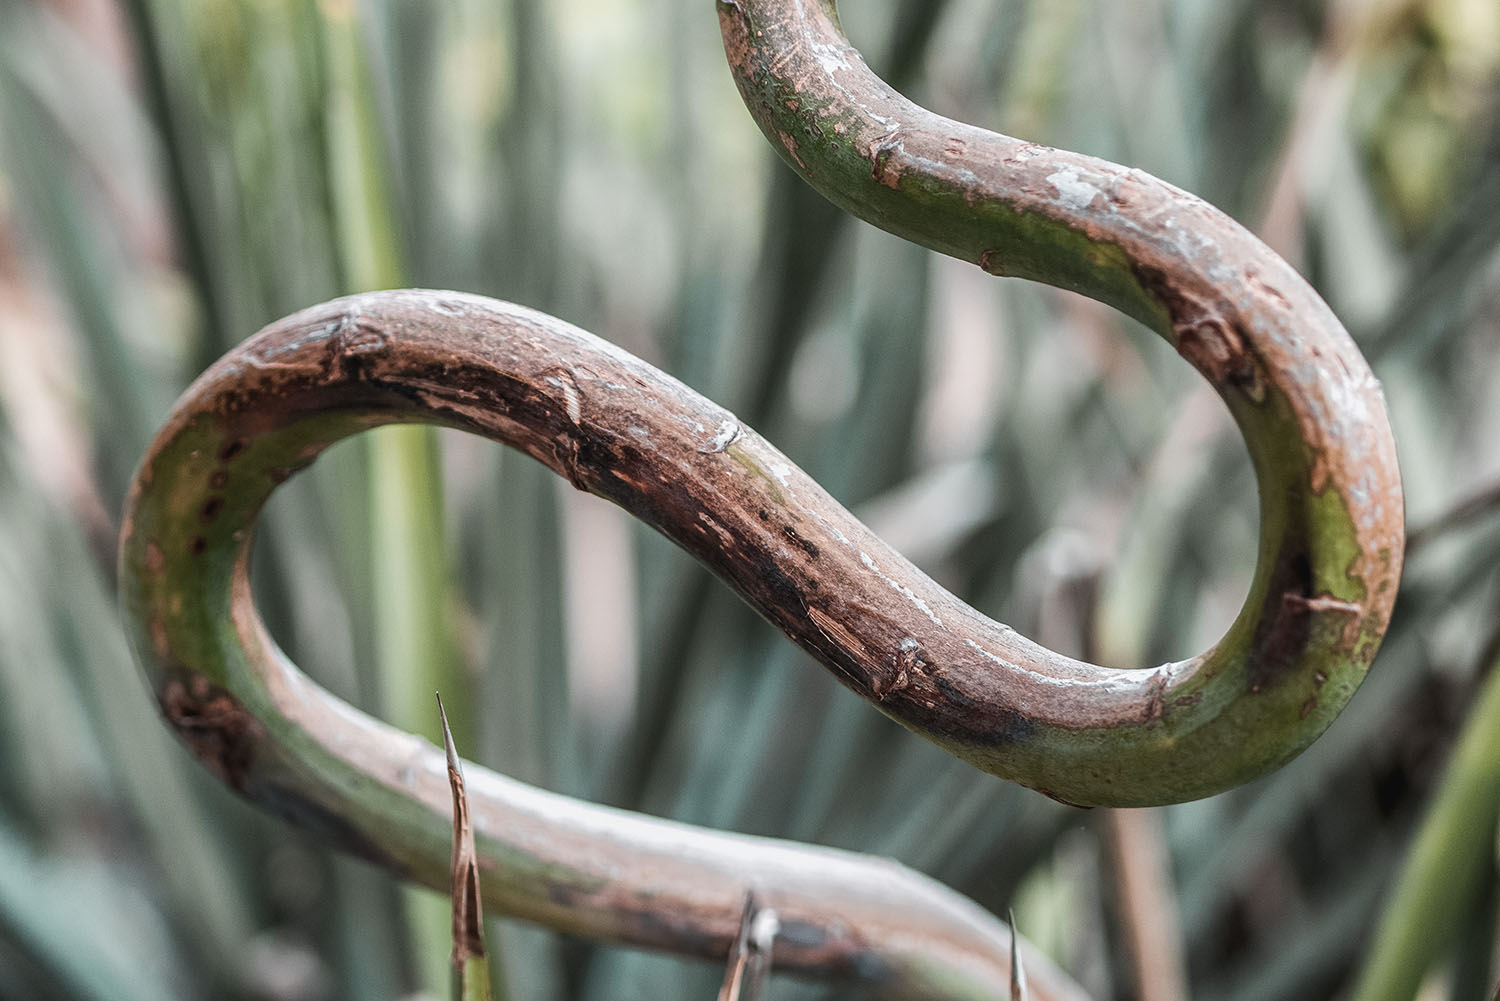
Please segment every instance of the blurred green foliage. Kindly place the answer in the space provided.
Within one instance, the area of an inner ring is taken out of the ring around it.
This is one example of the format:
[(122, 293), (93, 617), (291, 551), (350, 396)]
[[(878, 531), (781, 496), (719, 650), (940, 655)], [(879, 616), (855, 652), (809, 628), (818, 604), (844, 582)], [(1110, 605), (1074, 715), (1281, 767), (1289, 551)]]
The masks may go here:
[[(434, 989), (430, 903), (237, 803), (171, 742), (134, 672), (112, 604), (113, 523), (134, 463), (174, 397), (208, 361), (270, 320), (346, 291), (399, 281), (488, 293), (549, 311), (627, 347), (742, 415), (930, 573), (988, 613), (1057, 648), (1135, 667), (1194, 654), (1230, 622), (1250, 573), (1256, 536), (1253, 477), (1223, 408), (1166, 346), (1111, 312), (1054, 290), (994, 279), (840, 217), (777, 163), (733, 93), (709, 0), (362, 0), (0, 0), (0, 815), (0, 998), (386, 999)], [(1418, 538), (1388, 643), (1365, 688), (1326, 737), (1289, 768), (1244, 790), (1159, 812), (1147, 846), (1166, 861), (1157, 936), (1180, 952), (1196, 999), (1320, 999), (1348, 989), (1388, 890), (1500, 640), (1500, 114), (1500, 8), (1491, 0), (1047, 0), (844, 0), (844, 23), (878, 73), (948, 116), (1141, 167), (1219, 203), (1299, 265), (1345, 320), (1388, 387)], [(672, 547), (518, 455), (447, 433), (427, 443), (340, 446), (277, 496), (255, 553), (261, 607), (278, 639), (323, 684), (363, 707), (400, 716), (402, 667), (423, 700), (438, 678), (474, 759), (555, 790), (690, 821), (894, 855), (1017, 920), (1100, 998), (1139, 998), (1108, 814), (1069, 810), (952, 761), (851, 697)], [(580, 1000), (711, 996), (722, 970), (596, 946), (491, 918), (508, 997)], [(1453, 892), (1458, 933), (1433, 944), (1425, 997), (1485, 1001), (1493, 995), (1499, 899), (1492, 811), (1478, 881)], [(379, 542), (398, 530), (425, 567), (406, 575)], [(389, 609), (408, 606), (430, 616), (402, 641)], [(776, 981), (773, 998), (821, 997), (827, 990)]]

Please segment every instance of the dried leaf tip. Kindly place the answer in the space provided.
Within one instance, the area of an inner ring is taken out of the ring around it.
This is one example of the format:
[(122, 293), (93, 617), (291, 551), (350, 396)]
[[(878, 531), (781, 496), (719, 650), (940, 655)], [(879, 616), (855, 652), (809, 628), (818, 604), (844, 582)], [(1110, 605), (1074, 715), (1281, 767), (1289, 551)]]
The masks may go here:
[(1013, 910), (1008, 910), (1008, 917), (1011, 933), (1010, 958), (1011, 962), (1010, 981), (1010, 1001), (1026, 1001), (1027, 989), (1025, 974), (1019, 948), (1019, 939)]
[(464, 989), (464, 979), (468, 974), (469, 959), (483, 959), (485, 953), (476, 850), (460, 762), (440, 694), (437, 698), (447, 759), (448, 774), (453, 800), (453, 839), (450, 869), (452, 912), (452, 965), (460, 980), (460, 997), (470, 996)]
[[(460, 789), (462, 784), (462, 777), (460, 769), (460, 761), (453, 738), (440, 693), (435, 692), (440, 718), (448, 769), (450, 773), (457, 773)], [(458, 789), (454, 794), (458, 796)], [(450, 776), (450, 784), (452, 780)]]
[(737, 935), (730, 949), (725, 979), (718, 995), (718, 1001), (756, 1001), (769, 974), (774, 940), (780, 929), (779, 917), (774, 909), (761, 907), (753, 889), (746, 893)]

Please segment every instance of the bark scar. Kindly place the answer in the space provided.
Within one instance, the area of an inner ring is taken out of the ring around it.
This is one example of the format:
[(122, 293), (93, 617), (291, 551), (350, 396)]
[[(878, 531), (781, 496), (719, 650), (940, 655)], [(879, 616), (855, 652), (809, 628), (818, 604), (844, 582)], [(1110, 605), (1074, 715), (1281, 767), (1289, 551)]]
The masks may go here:
[(882, 184), (894, 190), (899, 188), (899, 182), (902, 174), (899, 164), (892, 162), (897, 152), (904, 152), (904, 138), (899, 128), (893, 127), (886, 133), (873, 141), (870, 148), (870, 156), (872, 164), (872, 178)]
[(243, 791), (253, 760), (255, 747), (266, 735), (265, 726), (226, 690), (214, 685), (201, 675), (195, 675), (188, 681), (172, 680), (161, 690), (160, 703), (162, 714), (206, 767), (234, 789)]
[[(830, 659), (836, 662), (841, 659), (847, 659), (862, 668), (869, 660), (868, 650), (855, 635), (836, 619), (816, 607), (807, 606), (807, 617), (823, 636), (831, 642), (844, 657)], [(842, 669), (844, 674), (854, 683), (865, 690), (878, 701), (883, 700), (889, 687), (865, 669), (854, 671)]]
[(1244, 338), (1223, 303), (1209, 301), (1183, 288), (1168, 275), (1154, 268), (1136, 267), (1137, 275), (1145, 288), (1156, 296), (1168, 311), (1178, 352), (1217, 387), (1239, 389), (1257, 404), (1265, 400), (1266, 386), (1256, 358), (1246, 347)]

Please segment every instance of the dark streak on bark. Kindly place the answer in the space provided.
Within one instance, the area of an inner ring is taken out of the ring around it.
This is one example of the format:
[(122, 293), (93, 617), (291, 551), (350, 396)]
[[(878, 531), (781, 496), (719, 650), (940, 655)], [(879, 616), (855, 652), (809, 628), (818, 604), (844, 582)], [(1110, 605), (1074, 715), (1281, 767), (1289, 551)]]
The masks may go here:
[(1248, 691), (1258, 695), (1272, 686), (1293, 667), (1300, 652), (1305, 649), (1312, 629), (1312, 623), (1307, 602), (1311, 598), (1312, 582), (1311, 569), (1304, 554), (1297, 553), (1279, 562), (1272, 578), (1273, 593), (1281, 594), (1281, 600), (1274, 605), (1272, 613), (1262, 620), (1255, 636), (1253, 647), (1258, 654), (1248, 664)]
[(162, 713), (199, 760), (224, 782), (240, 792), (244, 790), (247, 776), (251, 774), (255, 747), (265, 736), (264, 727), (231, 693), (210, 683), (205, 676), (194, 674), (185, 679), (174, 677), (160, 690), (159, 701)]
[(1260, 402), (1265, 396), (1264, 380), (1256, 360), (1247, 348), (1245, 338), (1229, 318), (1233, 313), (1227, 303), (1206, 301), (1184, 290), (1180, 283), (1159, 269), (1138, 264), (1134, 270), (1143, 287), (1157, 297), (1168, 310), (1179, 353), (1212, 383), (1223, 391), (1234, 389), (1242, 391), (1255, 402)]

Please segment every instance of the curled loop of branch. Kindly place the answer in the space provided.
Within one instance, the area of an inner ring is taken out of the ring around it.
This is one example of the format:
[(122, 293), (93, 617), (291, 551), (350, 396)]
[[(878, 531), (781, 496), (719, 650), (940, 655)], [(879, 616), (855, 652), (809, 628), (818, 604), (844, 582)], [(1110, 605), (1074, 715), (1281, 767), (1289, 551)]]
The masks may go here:
[[(1149, 176), (1087, 157), (1027, 144), (940, 118), (907, 102), (872, 75), (841, 34), (832, 0), (718, 0), (726, 50), (748, 107), (791, 166), (841, 206), (894, 232), (987, 269), (1075, 288), (1151, 324), (1216, 386), (1245, 436), (1260, 485), (1261, 546), (1246, 607), (1217, 646), (1192, 660), (1143, 671), (1098, 668), (1048, 651), (961, 603), (884, 544), (752, 429), (669, 377), (592, 336), (539, 313), (469, 295), (413, 291), (355, 295), (272, 324), (213, 366), (182, 397), (143, 461), (128, 501), (121, 553), (123, 598), (165, 716), (204, 762), (248, 798), (406, 876), (442, 886), (448, 861), (447, 788), (442, 753), (355, 711), (312, 684), (268, 639), (251, 599), (247, 558), (254, 521), (273, 489), (336, 440), (382, 423), (424, 421), (476, 432), (524, 451), (579, 487), (617, 503), (692, 553), (782, 631), (892, 718), (987, 771), (1076, 804), (1140, 805), (1202, 797), (1261, 775), (1297, 754), (1325, 728), (1357, 686), (1380, 643), (1394, 598), (1402, 550), (1402, 499), (1380, 387), (1335, 318), (1295, 272), (1223, 214)], [(487, 906), (585, 935), (722, 957), (735, 937), (747, 885), (780, 916), (777, 968), (862, 977), (935, 995), (935, 982), (1005, 983), (1009, 940), (993, 919), (903, 869), (869, 880), (871, 860), (695, 830), (552, 796), (475, 768), (468, 784), (481, 868), (504, 868), (484, 889)], [(1026, 957), (1035, 989), (1047, 980), (1045, 960)]]
[[(184, 395), (144, 459), (129, 497), (121, 553), (123, 597), (147, 673), (167, 720), (205, 764), (249, 800), (409, 879), (444, 888), (450, 875), (450, 801), (445, 755), (435, 747), (359, 712), (309, 681), (269, 638), (253, 604), (248, 563), (254, 520), (275, 488), (336, 440), (379, 424), (423, 420), (478, 433), (517, 447), (581, 487), (619, 503), (698, 556), (774, 621), (835, 662), (856, 687), (860, 662), (833, 643), (874, 651), (880, 634), (860, 638), (838, 622), (860, 579), (881, 581), (873, 601), (895, 591), (864, 562), (891, 576), (914, 573), (779, 452), (721, 408), (631, 355), (549, 316), (480, 297), (447, 292), (405, 291), (365, 294), (318, 306), (275, 323), (214, 364)], [(549, 794), (475, 766), (464, 774), (486, 908), (590, 937), (723, 959), (737, 937), (747, 889), (778, 915), (777, 970), (867, 980), (918, 997), (981, 998), (1008, 977), (1007, 933), (988, 913), (925, 878), (880, 859), (693, 828)], [(1060, 974), (1046, 998), (1078, 998)], [(906, 629), (892, 622), (892, 650), (900, 654)], [(1046, 960), (1028, 955), (1034, 983)]]
[(1068, 660), (988, 625), (976, 625), (963, 671), (952, 669), (960, 651), (920, 644), (920, 654), (962, 697), (931, 711), (884, 703), (887, 712), (983, 768), (1075, 803), (1137, 805), (1196, 798), (1229, 788), (1285, 764), (1325, 729), (1361, 682), (1389, 623), (1404, 550), (1404, 510), (1394, 444), (1380, 386), (1328, 306), (1288, 264), (1222, 212), (1152, 176), (1095, 158), (1015, 140), (940, 117), (910, 103), (871, 72), (841, 32), (834, 0), (716, 0), (726, 52), (745, 105), (786, 162), (831, 201), (874, 225), (997, 274), (1028, 278), (1081, 292), (1135, 317), (1165, 337), (1220, 392), (1244, 437), (1258, 478), (1261, 526), (1257, 569), (1243, 610), (1216, 647), (1195, 658), (1149, 671), (1116, 671)]

